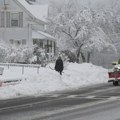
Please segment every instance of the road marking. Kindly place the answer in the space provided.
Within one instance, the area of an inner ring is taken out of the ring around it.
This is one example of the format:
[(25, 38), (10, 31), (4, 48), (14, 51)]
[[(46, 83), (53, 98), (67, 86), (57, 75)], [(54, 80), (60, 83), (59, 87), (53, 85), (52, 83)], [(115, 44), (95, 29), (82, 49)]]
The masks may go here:
[(90, 106), (101, 104), (111, 102), (116, 100), (114, 99), (107, 99), (105, 100), (100, 101), (96, 101), (89, 103), (88, 103), (81, 105), (77, 105), (73, 107), (74, 106), (70, 107), (69, 107), (58, 110), (46, 112), (45, 114), (42, 114), (31, 120), (40, 120), (42, 118), (52, 116), (58, 114), (60, 114), (65, 112), (69, 112), (74, 110), (81, 109), (87, 107), (92, 107)]
[(84, 98), (90, 99), (95, 98), (95, 96), (88, 96)]
[(113, 96), (108, 99), (112, 100), (115, 100), (120, 99), (120, 96)]
[(90, 95), (92, 96), (85, 96), (75, 95), (71, 95), (66, 98), (79, 98), (92, 99), (108, 99), (113, 100), (120, 99), (120, 96), (96, 96)]
[(109, 88), (101, 90), (96, 90), (92, 92), (83, 94), (81, 94), (81, 96), (83, 95), (87, 95), (85, 96), (89, 95), (99, 93), (106, 91), (107, 92), (108, 91), (112, 91), (116, 89), (118, 87), (113, 87), (115, 88)]
[[(0, 108), (0, 112), (5, 111), (5, 110), (10, 111), (14, 109), (15, 110), (23, 108), (28, 108), (38, 104), (48, 103), (52, 101), (53, 101), (53, 98), (52, 100), (48, 100), (44, 101), (40, 102), (42, 101), (38, 102), (37, 102), (25, 104), (13, 106), (10, 107)], [(102, 98), (98, 96), (99, 97), (95, 96), (83, 96), (73, 95), (69, 95), (71, 96), (67, 96), (60, 98), (58, 98), (54, 99), (54, 101), (62, 100), (68, 98), (74, 98), (79, 97), (87, 99), (101, 99), (103, 102), (103, 99), (106, 101), (111, 100), (115, 100), (119, 98), (120, 98), (120, 95), (119, 97), (115, 97), (113, 96), (108, 98), (110, 99), (108, 99)], [(77, 106), (81, 106), (86, 107), (84, 106), (94, 105), (96, 103), (103, 103), (99, 101), (94, 102), (96, 101), (88, 103), (84, 103), (83, 105), (75, 105)]]
[[(13, 106), (2, 108), (0, 108), (0, 112), (4, 111), (5, 110), (9, 110), (10, 111), (14, 109), (15, 110), (22, 108), (26, 108), (39, 104), (48, 103), (54, 100), (52, 99), (53, 100), (48, 100), (44, 101), (40, 102), (42, 101), (38, 102), (37, 102), (25, 104)], [(59, 98), (53, 99), (56, 101), (66, 99), (66, 97), (61, 97), (63, 98)]]
[[(109, 98), (104, 98), (107, 96), (102, 97), (101, 95), (100, 97), (98, 96), (99, 97), (92, 95), (89, 94), (97, 93), (110, 90), (113, 90), (119, 87), (112, 87), (114, 88), (110, 88), (102, 90), (97, 90), (93, 92), (86, 94), (73, 95), (65, 94), (54, 94), (56, 95), (52, 94), (52, 95), (48, 97), (56, 97), (55, 99), (43, 101), (41, 102), (42, 101), (38, 102), (35, 102), (31, 104), (31, 103), (20, 105), (9, 107), (4, 108), (0, 108), (0, 112), (3, 112), (1, 111), (7, 110), (11, 111), (12, 109), (16, 110), (17, 109), (30, 107), (34, 105), (45, 103), (48, 103), (54, 100), (56, 101), (65, 99), (69, 97), (72, 98), (79, 97), (83, 98), (81, 97), (88, 99), (101, 99), (102, 102), (102, 99), (105, 99), (105, 101), (113, 100), (120, 99), (120, 95), (119, 97), (111, 96), (112, 97), (108, 96), (107, 97)], [(88, 103), (84, 103), (83, 105), (79, 105), (82, 106), (89, 105), (90, 103), (90, 106), (92, 102)], [(100, 103), (100, 101), (96, 101), (99, 103)], [(58, 97), (62, 97), (60, 98), (56, 98)], [(93, 102), (93, 104), (95, 103), (97, 102)], [(79, 106), (78, 104), (77, 106)]]
[(56, 97), (55, 98), (62, 96), (59, 94), (52, 94), (54, 95), (45, 96), (50, 98), (52, 97)]
[(75, 98), (79, 95), (70, 95), (68, 96), (66, 97), (68, 98)]

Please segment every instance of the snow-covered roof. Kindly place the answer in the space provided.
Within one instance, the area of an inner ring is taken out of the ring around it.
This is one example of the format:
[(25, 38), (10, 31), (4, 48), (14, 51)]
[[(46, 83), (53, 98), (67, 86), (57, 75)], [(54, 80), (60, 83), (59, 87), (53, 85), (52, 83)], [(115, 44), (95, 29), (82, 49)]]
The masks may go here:
[(28, 11), (36, 18), (44, 22), (47, 22), (46, 17), (47, 19), (48, 11), (48, 5), (32, 5), (28, 4), (25, 0), (16, 0)]
[(54, 37), (47, 33), (40, 31), (38, 31), (39, 34), (43, 34), (42, 35), (47, 37), (48, 39), (55, 40), (55, 37)]
[(45, 22), (47, 22), (46, 17), (47, 19), (48, 11), (48, 5), (32, 5), (30, 6), (31, 10), (31, 13), (37, 18)]
[(32, 38), (35, 39), (45, 39), (45, 36), (42, 35), (35, 31), (32, 31)]
[(37, 31), (33, 30), (32, 33), (32, 38), (35, 39), (42, 39), (55, 40), (55, 37), (54, 37), (47, 33), (41, 31)]

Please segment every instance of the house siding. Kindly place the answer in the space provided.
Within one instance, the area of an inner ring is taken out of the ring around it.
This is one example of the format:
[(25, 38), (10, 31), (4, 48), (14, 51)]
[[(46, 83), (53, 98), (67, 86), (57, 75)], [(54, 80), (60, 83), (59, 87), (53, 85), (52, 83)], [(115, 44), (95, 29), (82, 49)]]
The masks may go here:
[(9, 40), (14, 39), (15, 40), (19, 40), (26, 39), (28, 42), (27, 37), (28, 39), (28, 29), (26, 28), (22, 29), (24, 28), (13, 28), (15, 29), (11, 28), (6, 28), (8, 29), (4, 28), (1, 28), (0, 31), (0, 37), (3, 41), (4, 39), (9, 45)]
[[(11, 0), (10, 2), (9, 0), (9, 6), (8, 4), (7, 9), (4, 9), (1, 5), (0, 8), (1, 8), (0, 11), (0, 24), (1, 22), (0, 27), (0, 39), (4, 40), (5, 41), (9, 44), (11, 39), (18, 40), (26, 40), (26, 44), (29, 46), (33, 45), (32, 44), (32, 38), (30, 34), (32, 34), (32, 30), (30, 30), (31, 28), (29, 24), (29, 21), (28, 20), (32, 19), (29, 17), (30, 16), (26, 14), (23, 9), (22, 9), (15, 3)], [(18, 13), (19, 15), (19, 26), (17, 27), (12, 27), (11, 24), (11, 14), (13, 13)]]
[[(0, 5), (0, 39), (4, 40), (7, 44), (9, 44), (14, 43), (11, 41), (23, 41), (25, 40), (27, 45), (30, 47), (32, 47), (33, 43), (32, 32), (32, 30), (41, 31), (45, 31), (45, 23), (38, 20), (33, 17), (24, 7), (15, 0), (5, 0), (10, 2), (7, 3), (9, 3), (6, 7), (5, 9), (3, 5)], [(50, 39), (46, 37), (44, 40), (39, 38), (39, 39), (36, 40), (42, 40), (44, 41), (42, 46), (44, 49), (45, 47), (48, 52), (53, 52), (54, 54), (54, 50), (55, 48), (53, 43), (55, 41)], [(12, 21), (13, 17), (14, 19), (13, 14), (17, 14), (18, 16), (18, 18)], [(52, 45), (50, 48), (49, 44)]]

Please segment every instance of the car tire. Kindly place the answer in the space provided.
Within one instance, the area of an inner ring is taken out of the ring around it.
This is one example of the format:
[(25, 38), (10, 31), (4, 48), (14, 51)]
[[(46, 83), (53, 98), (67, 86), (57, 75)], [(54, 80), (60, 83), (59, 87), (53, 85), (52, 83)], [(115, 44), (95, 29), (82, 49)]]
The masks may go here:
[(114, 81), (113, 84), (114, 86), (118, 86), (118, 81)]

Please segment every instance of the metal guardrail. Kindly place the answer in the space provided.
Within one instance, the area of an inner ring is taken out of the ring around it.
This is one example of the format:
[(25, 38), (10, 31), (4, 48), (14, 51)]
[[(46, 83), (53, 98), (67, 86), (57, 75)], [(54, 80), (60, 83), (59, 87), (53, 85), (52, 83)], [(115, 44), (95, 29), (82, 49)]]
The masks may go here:
[(23, 64), (9, 63), (0, 63), (0, 66), (7, 66), (9, 70), (9, 67), (13, 66), (17, 67), (21, 67), (22, 69), (22, 74), (24, 74), (24, 68), (27, 67), (32, 68), (36, 68), (37, 70), (38, 75), (39, 73), (39, 69), (41, 66), (42, 65), (29, 64)]
[(20, 66), (29, 67), (41, 67), (41, 65), (31, 64), (23, 64), (11, 63), (0, 63), (1, 66), (18, 66), (22, 67)]

